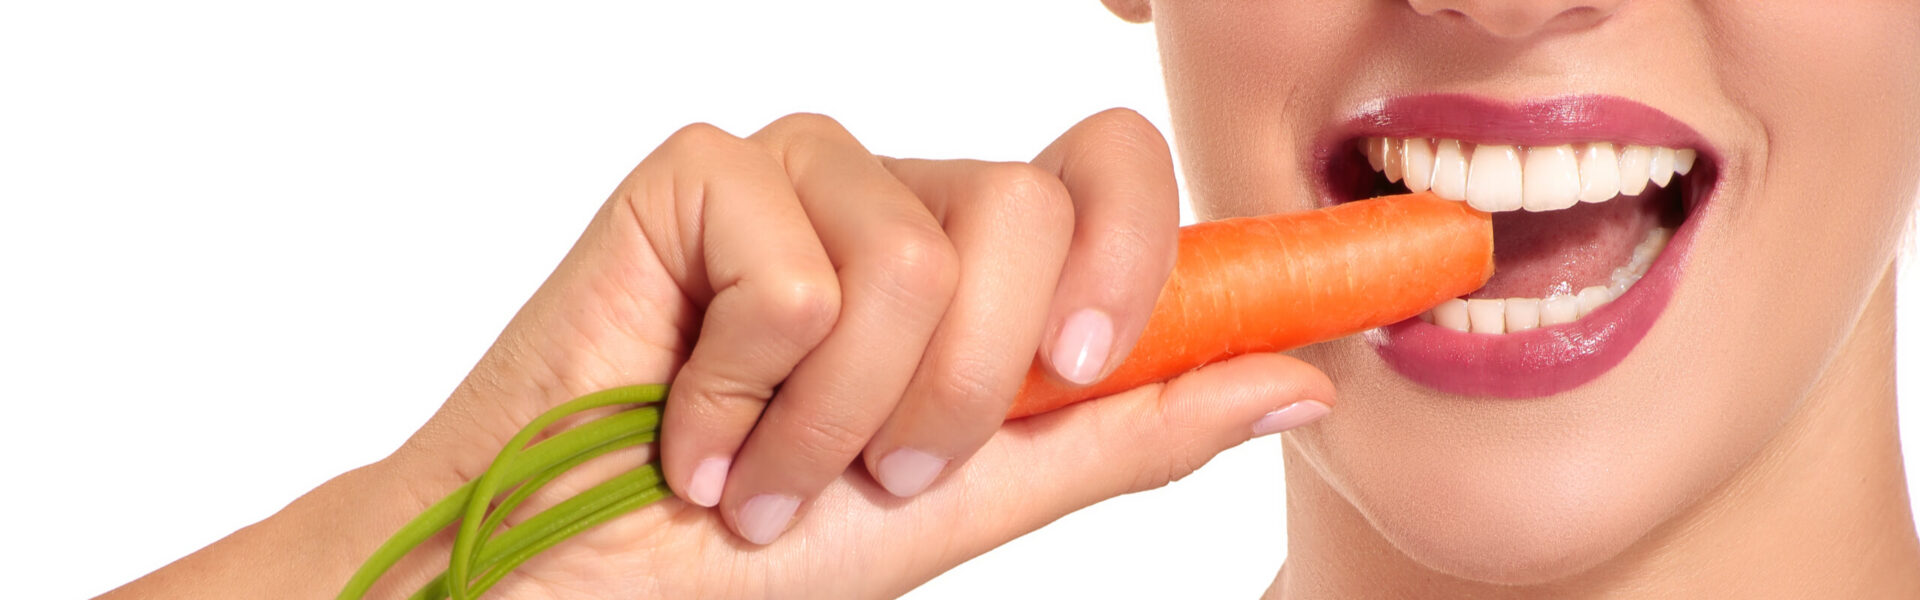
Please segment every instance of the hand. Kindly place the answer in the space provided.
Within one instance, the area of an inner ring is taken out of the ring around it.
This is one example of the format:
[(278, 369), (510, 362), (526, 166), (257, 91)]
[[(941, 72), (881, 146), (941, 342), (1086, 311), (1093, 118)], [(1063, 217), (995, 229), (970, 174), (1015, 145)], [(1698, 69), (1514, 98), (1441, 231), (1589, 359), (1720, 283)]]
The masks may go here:
[[(533, 416), (572, 397), (613, 386), (671, 381), (660, 450), (667, 481), (678, 496), (581, 535), (532, 561), (500, 584), (506, 596), (845, 597), (898, 594), (979, 553), (1093, 502), (1175, 481), (1227, 448), (1310, 411), (1272, 414), (1304, 398), (1330, 404), (1333, 387), (1319, 371), (1286, 356), (1252, 355), (1204, 368), (1179, 379), (1004, 425), (1002, 421), (1035, 355), (1068, 382), (1093, 382), (1119, 363), (1140, 333), (1173, 262), (1178, 202), (1167, 145), (1157, 131), (1135, 113), (1114, 109), (1080, 122), (1029, 164), (889, 159), (873, 155), (833, 120), (814, 115), (791, 115), (744, 139), (699, 124), (682, 130), (639, 164), (597, 215), (575, 247), (435, 418), (386, 463), (423, 481), (419, 495), (434, 499), (483, 470), (499, 446)], [(534, 511), (650, 457), (617, 455), (562, 479), (529, 503)], [(405, 563), (376, 593), (410, 591), (432, 573), (406, 577)]]

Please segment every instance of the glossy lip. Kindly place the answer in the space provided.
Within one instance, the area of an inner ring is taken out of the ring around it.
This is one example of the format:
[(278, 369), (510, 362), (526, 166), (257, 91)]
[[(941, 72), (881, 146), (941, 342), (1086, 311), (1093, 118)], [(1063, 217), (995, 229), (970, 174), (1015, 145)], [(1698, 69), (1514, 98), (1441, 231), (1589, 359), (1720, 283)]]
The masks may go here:
[(1575, 96), (1510, 104), (1479, 97), (1447, 94), (1400, 97), (1372, 103), (1352, 118), (1322, 135), (1315, 144), (1314, 165), (1324, 206), (1351, 199), (1353, 187), (1340, 187), (1347, 170), (1368, 169), (1353, 150), (1356, 140), (1373, 136), (1454, 138), (1469, 142), (1538, 145), (1596, 141), (1696, 149), (1700, 155), (1694, 171), (1685, 178), (1688, 216), (1644, 277), (1620, 297), (1578, 321), (1516, 333), (1495, 335), (1460, 332), (1412, 319), (1381, 328), (1376, 335), (1364, 336), (1392, 369), (1413, 381), (1442, 392), (1461, 395), (1504, 398), (1534, 398), (1568, 391), (1599, 377), (1619, 364), (1639, 343), (1665, 309), (1684, 269), (1691, 245), (1717, 187), (1719, 154), (1692, 128), (1650, 106), (1613, 96)]

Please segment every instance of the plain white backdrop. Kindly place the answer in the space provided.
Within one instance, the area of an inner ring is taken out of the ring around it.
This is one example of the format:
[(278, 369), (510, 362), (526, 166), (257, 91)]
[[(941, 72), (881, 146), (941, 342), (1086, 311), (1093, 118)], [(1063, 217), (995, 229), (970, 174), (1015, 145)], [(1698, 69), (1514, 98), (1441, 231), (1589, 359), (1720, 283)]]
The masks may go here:
[[(0, 6), (0, 400), (9, 416), (0, 443), (1, 576), (14, 598), (76, 598), (104, 592), (268, 515), (326, 478), (386, 455), (435, 409), (560, 257), (620, 177), (675, 128), (702, 120), (743, 135), (790, 111), (833, 114), (878, 153), (1023, 161), (1080, 118), (1110, 106), (1131, 106), (1165, 129), (1168, 121), (1151, 27), (1122, 24), (1093, 0), (935, 2), (557, 2), (537, 10), (465, 3), (46, 2)], [(1197, 474), (1166, 489), (1115, 499), (1071, 516), (936, 579), (909, 597), (1247, 597), (1261, 592), (1286, 554), (1278, 439), (1261, 439), (1223, 455)], [(1902, 372), (1912, 372), (1915, 339), (1902, 334)], [(1902, 277), (1902, 297), (1914, 297), (1914, 277)], [(1911, 399), (1901, 421), (1916, 432)]]

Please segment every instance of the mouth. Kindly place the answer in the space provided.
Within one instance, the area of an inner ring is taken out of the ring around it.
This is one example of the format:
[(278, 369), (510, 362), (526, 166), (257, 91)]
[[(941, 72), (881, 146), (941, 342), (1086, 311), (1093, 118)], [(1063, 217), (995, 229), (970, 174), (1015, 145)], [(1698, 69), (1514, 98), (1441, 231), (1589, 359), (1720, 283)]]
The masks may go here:
[(1326, 204), (1425, 190), (1493, 214), (1496, 272), (1486, 285), (1464, 297), (1448, 300), (1417, 317), (1365, 336), (1389, 366), (1415, 382), (1452, 394), (1514, 398), (1542, 397), (1573, 389), (1606, 373), (1628, 356), (1662, 313), (1683, 271), (1688, 247), (1717, 182), (1716, 152), (1690, 127), (1646, 105), (1615, 97), (1579, 96), (1512, 105), (1470, 96), (1433, 95), (1398, 98), (1377, 103), (1323, 138), (1316, 160)]

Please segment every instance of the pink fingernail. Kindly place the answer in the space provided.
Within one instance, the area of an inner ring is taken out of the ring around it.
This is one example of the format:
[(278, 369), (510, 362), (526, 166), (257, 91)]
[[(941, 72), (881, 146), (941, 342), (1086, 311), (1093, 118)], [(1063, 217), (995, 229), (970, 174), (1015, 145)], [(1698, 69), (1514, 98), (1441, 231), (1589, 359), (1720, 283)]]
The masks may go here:
[(713, 507), (719, 502), (730, 467), (730, 458), (715, 457), (706, 459), (699, 463), (689, 481), (686, 500), (694, 504), (705, 507)]
[(1068, 381), (1082, 385), (1093, 383), (1102, 371), (1108, 358), (1113, 336), (1113, 325), (1111, 320), (1104, 312), (1090, 308), (1079, 310), (1068, 317), (1064, 323), (1050, 355), (1050, 360), (1060, 376)]
[(877, 478), (884, 488), (897, 497), (906, 498), (916, 495), (925, 489), (945, 467), (949, 461), (912, 448), (900, 448), (887, 455), (878, 464)]
[(1331, 409), (1328, 405), (1312, 400), (1303, 400), (1266, 414), (1256, 421), (1252, 427), (1255, 437), (1278, 433), (1311, 423), (1329, 414)]
[(764, 545), (770, 543), (786, 530), (796, 512), (799, 502), (797, 498), (791, 496), (771, 494), (761, 494), (751, 498), (742, 505), (737, 515), (737, 520), (742, 535), (749, 541), (755, 544)]

